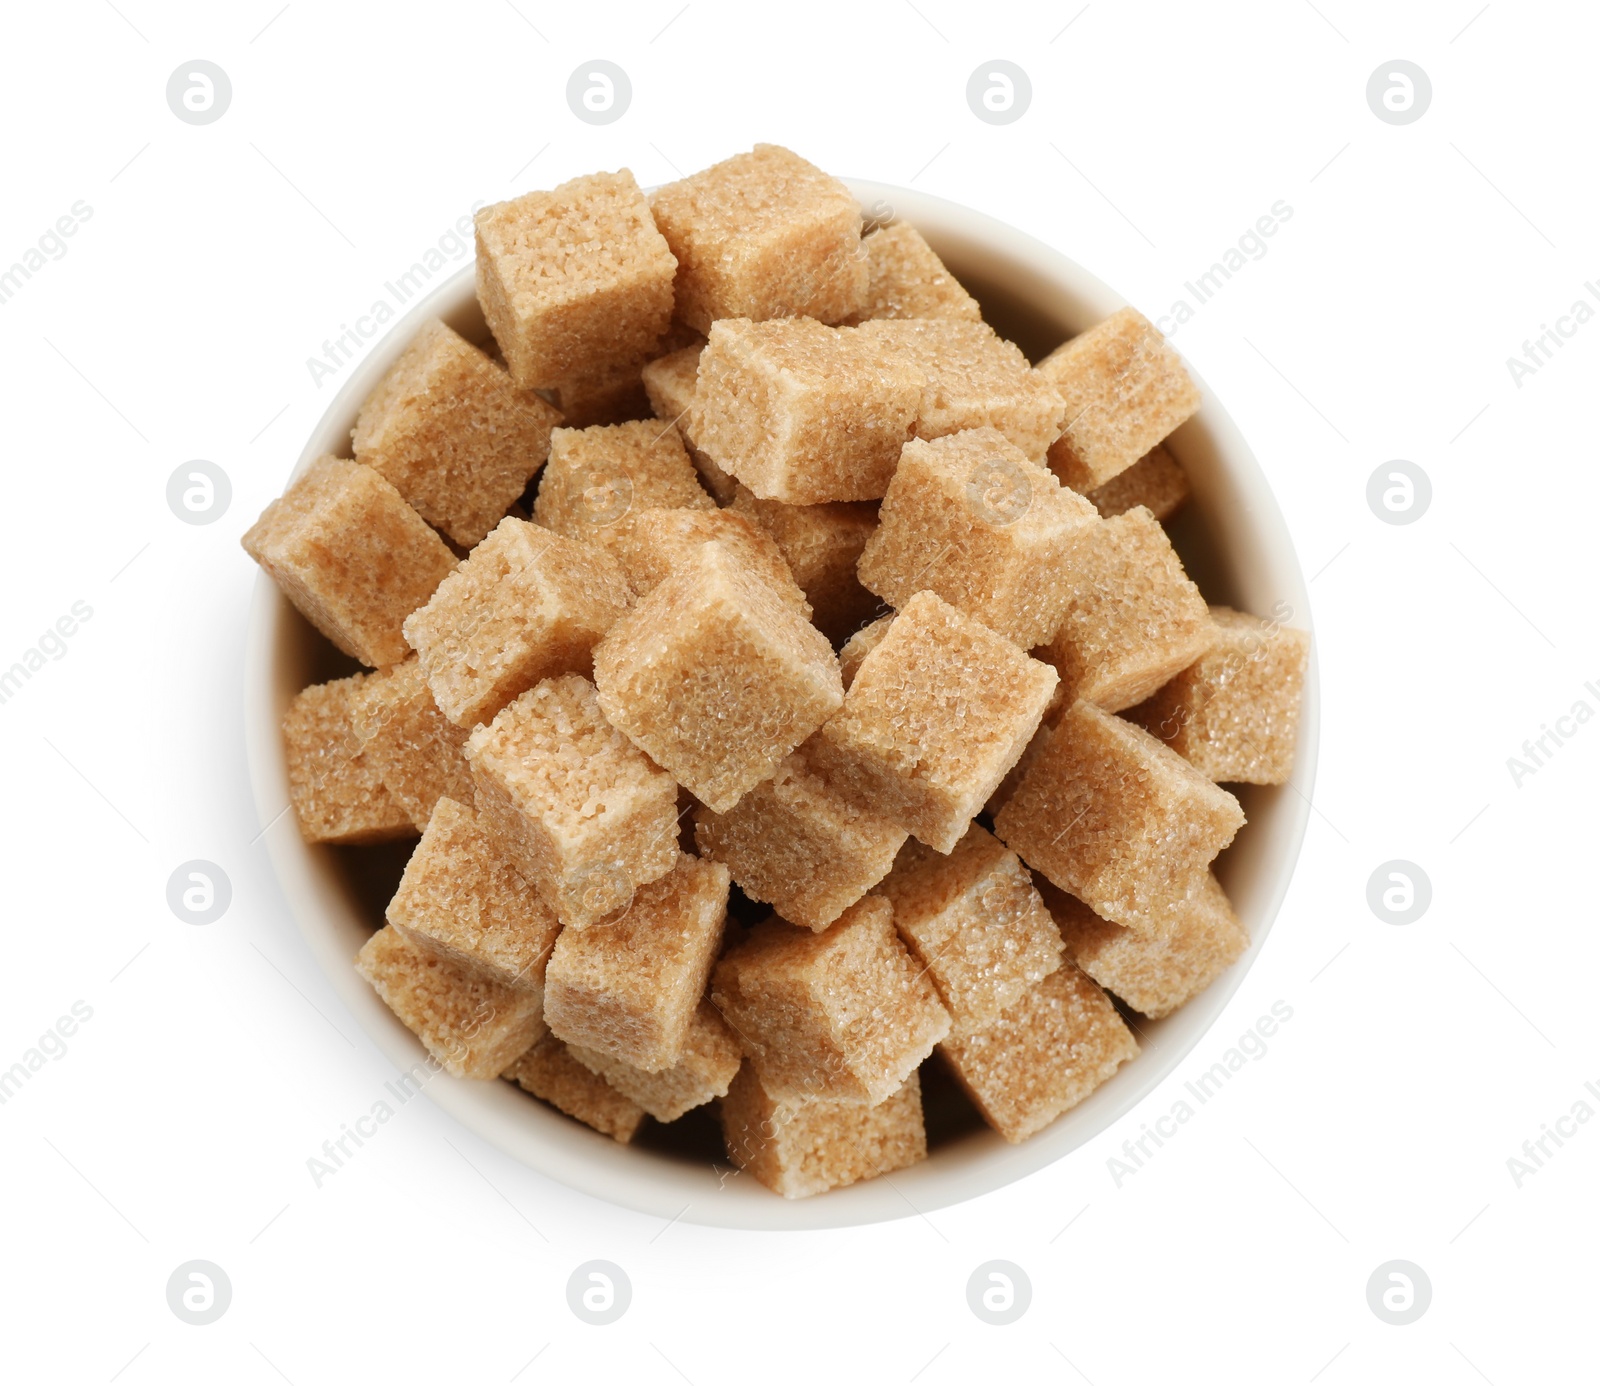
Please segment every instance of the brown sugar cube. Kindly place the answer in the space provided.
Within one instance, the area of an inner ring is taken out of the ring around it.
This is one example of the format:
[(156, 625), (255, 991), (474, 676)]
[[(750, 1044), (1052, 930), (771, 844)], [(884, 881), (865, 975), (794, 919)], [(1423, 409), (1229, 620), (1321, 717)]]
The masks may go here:
[(962, 614), (929, 591), (913, 595), (857, 671), (841, 710), (826, 723), (808, 751), (812, 766), (844, 798), (892, 820), (940, 853), (949, 853), (1033, 736), (1057, 682), (1054, 669), (1028, 657), (1009, 641)]
[(716, 463), (762, 499), (799, 505), (876, 499), (884, 494), (917, 415), (927, 377), (893, 348), (854, 329), (827, 326), (806, 317), (761, 321), (738, 318), (715, 322), (699, 364), (690, 418), (694, 440)]
[(1031, 366), (1022, 352), (983, 323), (944, 319), (877, 320), (861, 324), (860, 332), (891, 347), (926, 376), (927, 382), (918, 410), (915, 434), (928, 440), (987, 425), (1002, 433), (1031, 460), (1042, 463), (1052, 441), (1059, 435), (1066, 408), (1052, 384)]
[(1129, 712), (1128, 717), (1165, 742), (1212, 781), (1273, 785), (1286, 783), (1292, 773), (1304, 679), (1310, 641), (1308, 633), (1223, 607), (1212, 607), (1211, 643), (1206, 652), (1147, 700)]
[(1163, 912), (1193, 893), (1209, 864), (1245, 822), (1238, 801), (1145, 731), (1081, 700), (1068, 708), (1027, 774), (995, 818), (995, 834), (1053, 884), (1087, 902), (1101, 917), (1148, 933)]
[(1131, 307), (1123, 309), (1060, 346), (1039, 364), (1038, 373), (1052, 382), (1068, 406), (1062, 433), (1049, 449), (1049, 464), (1066, 486), (1087, 493), (1133, 465), (1197, 411), (1201, 398), (1176, 351), (1144, 316)]
[(643, 381), (653, 412), (658, 419), (676, 426), (703, 485), (719, 505), (726, 506), (732, 501), (738, 482), (697, 446), (692, 425), (692, 405), (697, 383), (698, 361), (706, 343), (699, 341), (648, 363), (643, 370)]
[(986, 803), (985, 810), (991, 817), (999, 812), (1041, 753), (1063, 708), (1059, 698), (1060, 684), (1047, 708), (1038, 729), (1014, 765), (1007, 772)]
[(410, 836), (415, 830), (410, 815), (386, 786), (375, 760), (363, 751), (352, 721), (353, 709), (373, 675), (356, 675), (303, 689), (292, 702), (282, 721), (290, 798), (305, 842), (355, 844), (390, 840)]
[(466, 742), (479, 816), (517, 870), (535, 886), (566, 927), (579, 930), (628, 905), (640, 887), (672, 870), (677, 858), (677, 785), (605, 719), (594, 686), (579, 676), (567, 675), (543, 681), (511, 702), (487, 725), (477, 727)]
[(742, 486), (737, 486), (731, 509), (752, 519), (773, 537), (813, 609), (813, 622), (831, 642), (841, 641), (880, 610), (880, 601), (860, 584), (857, 574), (858, 560), (877, 523), (877, 506), (864, 502), (843, 502), (798, 506), (759, 499)]
[(1204, 989), (1247, 950), (1250, 941), (1215, 876), (1207, 872), (1196, 893), (1163, 913), (1151, 933), (1141, 933), (1106, 921), (1073, 896), (1047, 885), (1043, 895), (1059, 926), (1069, 955), (1097, 983), (1152, 1020), (1172, 1013)]
[(656, 358), (694, 344), (703, 345), (703, 337), (675, 321), (652, 347), (646, 357), (620, 357), (606, 364), (554, 382), (547, 391), (561, 410), (566, 426), (578, 429), (648, 419), (652, 411), (651, 398), (643, 380), (643, 367)]
[(693, 812), (699, 803), (690, 792), (680, 786), (678, 793), (678, 842), (679, 850), (687, 854), (693, 855), (697, 853), (694, 836)]
[(896, 1091), (876, 1106), (811, 1099), (780, 1101), (766, 1093), (752, 1065), (742, 1066), (720, 1108), (725, 1146), (731, 1161), (767, 1188), (789, 1199), (806, 1197), (908, 1167), (927, 1157), (919, 1075), (914, 1071)]
[(694, 446), (690, 415), (697, 384), (698, 363), (705, 344), (701, 341), (650, 361), (642, 368), (642, 379), (655, 417), (663, 422), (674, 424), (687, 448)]
[(550, 457), (542, 476), (534, 512), (535, 520), (559, 534), (594, 541), (629, 514), (651, 507), (714, 508), (715, 504), (700, 485), (677, 430), (657, 420), (649, 419), (576, 430), (558, 429), (553, 433)]
[(486, 1079), (496, 1077), (543, 1034), (538, 990), (503, 985), (479, 970), (449, 960), (433, 950), (414, 943), (388, 925), (372, 935), (357, 954), (355, 965), (401, 1022), (415, 1034), (438, 1063), (454, 1077)]
[(652, 1074), (612, 1057), (577, 1045), (568, 1046), (572, 1057), (603, 1079), (618, 1092), (639, 1105), (656, 1120), (667, 1123), (716, 1098), (725, 1097), (743, 1059), (738, 1043), (712, 1004), (702, 999), (693, 1014), (678, 1061), (670, 1068)]
[(643, 385), (641, 361), (622, 361), (558, 381), (549, 389), (560, 411), (562, 424), (572, 430), (647, 419), (650, 415), (649, 399)]
[(550, 191), (537, 191), (478, 210), (475, 217), (477, 294), (485, 316), (519, 389), (549, 387), (621, 361), (643, 361), (671, 321), (676, 260), (655, 225), (648, 204), (629, 170), (578, 177)]
[(633, 593), (621, 568), (604, 552), (529, 522), (508, 517), (441, 583), (431, 599), (405, 622), (405, 638), (417, 651), (431, 691), (442, 712), (456, 725), (468, 728), (490, 721), (509, 701), (544, 678), (571, 672), (588, 673), (593, 646), (630, 605)]
[(476, 969), (505, 986), (542, 992), (545, 964), (560, 928), (559, 921), (479, 822), (471, 808), (452, 799), (442, 797), (409, 860), (399, 886), (386, 909), (386, 921), (410, 941), (432, 949), (450, 961)]
[(1138, 1053), (1138, 1043), (1103, 990), (1070, 961), (1025, 993), (1013, 1009), (987, 1029), (947, 1039), (939, 1048), (954, 1074), (988, 1124), (1010, 1143), (1020, 1143), (1080, 1102)]
[(841, 677), (844, 688), (848, 690), (861, 664), (887, 633), (895, 614), (891, 612), (873, 621), (852, 634), (839, 650)]
[(401, 624), (427, 600), (457, 562), (448, 547), (386, 479), (371, 468), (330, 456), (315, 461), (243, 536), (242, 545), (306, 619), (342, 651), (375, 668), (397, 663), (408, 654)]
[(1034, 463), (992, 428), (982, 427), (928, 441), (907, 442), (879, 512), (879, 524), (861, 555), (857, 570), (863, 586), (897, 608), (919, 590), (931, 590), (959, 610), (1028, 650), (1050, 639), (1063, 621), (1071, 591), (1069, 561), (1098, 518), (1090, 502), (1063, 487), (1047, 469)]
[(1098, 521), (1074, 547), (1069, 572), (1070, 599), (1059, 627), (1040, 654), (1059, 671), (1067, 698), (1081, 698), (1114, 713), (1140, 702), (1201, 656), (1213, 639), (1204, 598), (1186, 573), (1163, 528), (1149, 511), (1138, 507), (1112, 519)]
[(725, 866), (680, 853), (671, 872), (638, 890), (630, 906), (619, 918), (583, 930), (565, 929), (559, 936), (545, 976), (545, 1019), (552, 1032), (568, 1043), (617, 1059), (647, 1073), (659, 1073), (678, 1065), (722, 939), (730, 879)]
[(705, 805), (718, 813), (730, 810), (743, 793), (772, 774), (779, 763), (840, 706), (843, 696), (836, 659), (826, 640), (781, 596), (720, 540), (702, 544), (617, 624), (595, 650), (595, 678), (605, 716)]
[(952, 1020), (952, 1036), (993, 1025), (1032, 988), (1061, 965), (1062, 942), (1059, 931), (1019, 857), (975, 823), (947, 857), (917, 842), (907, 843), (880, 891), (894, 906), (894, 920), (900, 936), (930, 976)]
[(859, 206), (845, 185), (783, 147), (758, 143), (755, 148), (656, 191), (650, 199), (655, 220), (677, 260), (676, 315), (703, 334), (718, 319), (744, 317), (756, 320), (801, 316), (832, 324), (860, 310), (867, 283), (866, 261), (860, 250), (861, 220)]
[(943, 318), (974, 322), (981, 321), (981, 307), (948, 270), (915, 226), (898, 221), (867, 234), (860, 245), (867, 262), (868, 284), (860, 320)]
[(947, 1033), (951, 1023), (934, 987), (895, 933), (892, 906), (881, 896), (867, 896), (821, 933), (802, 930), (775, 918), (759, 924), (717, 964), (712, 980), (712, 1000), (737, 1034), (766, 1091), (780, 1100), (818, 1099), (876, 1105), (892, 1095)]
[(479, 542), (517, 500), (548, 454), (550, 431), (563, 416), (539, 397), (515, 388), (507, 371), (436, 318), (428, 321), (364, 402), (352, 434), (355, 459), (385, 476), (424, 519), (466, 549)]
[(1133, 465), (1087, 493), (1087, 497), (1103, 517), (1111, 518), (1143, 505), (1157, 520), (1165, 521), (1178, 511), (1189, 499), (1190, 489), (1186, 474), (1167, 449), (1159, 444)]
[(418, 660), (415, 656), (365, 679), (351, 705), (351, 725), (364, 754), (419, 832), (427, 827), (437, 801), (445, 795), (470, 804), (473, 792), (470, 769), (463, 753), (467, 732), (451, 723), (437, 708)]
[(652, 400), (643, 378), (644, 367), (656, 358), (694, 344), (704, 345), (698, 333), (674, 322), (643, 358), (625, 356), (554, 382), (540, 392), (551, 396), (563, 415), (566, 427), (577, 429), (648, 419), (652, 411)]
[(646, 1118), (645, 1109), (610, 1086), (605, 1080), (579, 1062), (559, 1039), (547, 1034), (517, 1059), (502, 1075), (564, 1113), (623, 1144), (629, 1144)]
[(653, 362), (691, 347), (698, 349), (705, 345), (705, 335), (675, 316), (669, 327), (652, 349), (649, 360)]
[(769, 904), (784, 920), (815, 931), (825, 928), (885, 877), (906, 837), (905, 830), (842, 799), (807, 767), (802, 749), (781, 763), (772, 777), (751, 789), (724, 815), (700, 807), (695, 814), (695, 841), (701, 853), (727, 865), (739, 886), (751, 899)]
[(718, 539), (809, 621), (813, 612), (774, 539), (746, 515), (718, 509), (651, 508), (628, 515), (599, 535), (599, 542), (621, 564), (636, 594), (642, 597), (655, 589), (702, 544)]

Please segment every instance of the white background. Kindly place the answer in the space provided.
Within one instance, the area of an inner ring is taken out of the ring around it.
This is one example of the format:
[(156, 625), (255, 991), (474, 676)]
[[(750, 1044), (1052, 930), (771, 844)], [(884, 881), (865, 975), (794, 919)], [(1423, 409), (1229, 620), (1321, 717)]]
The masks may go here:
[[(1, 711), (7, 943), (0, 998), (0, 1068), (81, 999), (94, 1016), (0, 1111), (5, 1206), (1, 1372), (18, 1382), (649, 1381), (904, 1381), (1527, 1382), (1591, 1374), (1598, 1122), (1517, 1187), (1505, 1162), (1599, 1083), (1592, 796), (1600, 727), (1590, 723), (1519, 789), (1505, 760), (1596, 684), (1593, 394), (1600, 325), (1588, 325), (1519, 389), (1505, 362), (1597, 279), (1593, 62), (1600, 23), (1579, 4), (1160, 3), (1021, 6), (895, 3), (540, 5), (70, 3), (8, 8), (1, 264), (20, 256), (78, 199), (94, 214), (0, 311), (7, 526), (0, 664), (9, 665), (78, 600), (94, 615)], [(833, 172), (906, 184), (979, 207), (1064, 249), (1154, 317), (1280, 198), (1293, 219), (1175, 338), (1251, 440), (1287, 515), (1311, 588), (1325, 698), (1320, 782), (1299, 872), (1271, 940), (1222, 1020), (1158, 1096), (1062, 1163), (992, 1196), (926, 1217), (839, 1233), (738, 1234), (637, 1216), (570, 1193), (499, 1155), (424, 1102), (413, 1103), (318, 1190), (305, 1160), (373, 1101), (392, 1072), (316, 971), (273, 882), (246, 784), (241, 731), (241, 633), (254, 572), (236, 537), (279, 488), (342, 375), (316, 388), (304, 364), (474, 202), (625, 164), (649, 185), (760, 141), (784, 142)], [(1278, 999), (1295, 1011), (1267, 1051), (1120, 1189), (1106, 1159)], [(179, 524), (164, 501), (167, 476), (189, 458), (212, 459), (233, 479), (231, 511), (208, 528)], [(568, 73), (599, 56), (631, 74), (633, 106), (612, 126), (582, 125), (564, 104)], [(223, 921), (197, 929), (167, 910), (165, 880), (191, 857), (222, 864), (235, 892)], [(635, 1299), (620, 1323), (592, 1328), (567, 1310), (567, 1275), (594, 1257), (625, 1267)], [(988, 57), (1021, 63), (1034, 87), (1024, 119), (992, 128), (966, 107), (967, 76)], [(986, 1326), (966, 1308), (967, 1276), (992, 1257), (1024, 1267), (1035, 1299), (1014, 1326)], [(214, 125), (183, 125), (164, 102), (168, 74), (198, 56), (228, 71), (233, 105)], [(1433, 105), (1414, 125), (1384, 125), (1365, 104), (1368, 74), (1398, 56), (1429, 72)], [(1366, 879), (1391, 857), (1421, 864), (1435, 892), (1420, 922), (1394, 928), (1367, 909)], [(1432, 477), (1432, 508), (1413, 526), (1380, 524), (1364, 499), (1368, 475), (1402, 457)], [(193, 1257), (225, 1268), (234, 1300), (220, 1322), (193, 1328), (167, 1308), (167, 1276)], [(1435, 1298), (1420, 1322), (1390, 1327), (1367, 1308), (1367, 1277), (1395, 1257), (1424, 1267)]]

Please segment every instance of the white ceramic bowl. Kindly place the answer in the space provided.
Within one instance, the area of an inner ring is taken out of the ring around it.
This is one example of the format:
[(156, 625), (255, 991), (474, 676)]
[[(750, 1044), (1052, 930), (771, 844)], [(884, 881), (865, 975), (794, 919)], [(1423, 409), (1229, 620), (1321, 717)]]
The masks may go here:
[[(1213, 986), (1171, 1017), (1141, 1027), (1142, 1053), (1081, 1104), (1023, 1145), (1011, 1147), (981, 1125), (946, 1137), (919, 1166), (810, 1199), (789, 1203), (744, 1176), (730, 1177), (706, 1156), (619, 1145), (528, 1097), (509, 1083), (435, 1076), (425, 1090), (462, 1124), (513, 1157), (564, 1185), (639, 1211), (711, 1225), (766, 1229), (855, 1225), (931, 1211), (999, 1187), (1062, 1158), (1124, 1116), (1173, 1071), (1216, 1020), (1262, 946), (1287, 888), (1307, 822), (1317, 743), (1318, 702), (1314, 663), (1307, 682), (1294, 789), (1246, 789), (1241, 796), (1249, 821), (1217, 869), (1252, 940), (1250, 951)], [(245, 723), (255, 800), (263, 824), (280, 815), (266, 838), (282, 889), (305, 939), (350, 1011), (396, 1065), (408, 1068), (424, 1056), (421, 1047), (352, 968), (352, 958), (375, 926), (403, 859), (392, 850), (314, 848), (303, 843), (289, 814), (280, 718), (300, 687), (346, 668), (264, 574), (258, 578), (249, 619), (245, 676)], [(1292, 625), (1310, 628), (1306, 589), (1282, 515), (1245, 440), (1199, 379), (1203, 406), (1169, 443), (1190, 477), (1194, 499), (1173, 526), (1174, 540), (1206, 598), (1265, 615), (1284, 602)], [(978, 212), (910, 190), (866, 182), (850, 183), (864, 207), (912, 222), (984, 306), (986, 319), (1035, 358), (1123, 305), (1117, 294), (1056, 250)], [(326, 452), (346, 455), (359, 405), (427, 316), (439, 316), (476, 341), (487, 340), (468, 265), (397, 321), (351, 374), (306, 443), (295, 473)]]

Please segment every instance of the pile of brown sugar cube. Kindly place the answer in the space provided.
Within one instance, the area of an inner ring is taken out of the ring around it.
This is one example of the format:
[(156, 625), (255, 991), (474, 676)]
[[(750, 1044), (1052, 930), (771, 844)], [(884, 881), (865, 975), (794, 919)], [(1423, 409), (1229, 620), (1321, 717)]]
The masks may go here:
[(1250, 942), (1210, 868), (1245, 820), (1226, 783), (1283, 784), (1290, 774), (1308, 638), (1277, 622), (1206, 604), (1162, 527), (1189, 489), (1163, 442), (1200, 404), (1180, 359), (1142, 315), (1125, 308), (1030, 365), (908, 223), (867, 228), (849, 189), (785, 148), (760, 146), (647, 195), (627, 170), (578, 178), (477, 212), (476, 291), (492, 339), (480, 347), (437, 320), (421, 329), (360, 409), (350, 457), (316, 460), (246, 533), (244, 545), (309, 622), (367, 670), (304, 689), (283, 721), (292, 803), (307, 842), (357, 845), (420, 835), (385, 917), (354, 963), (443, 1068), (464, 1079), (505, 1079), (618, 1142), (713, 1103), (732, 1163), (787, 1198), (903, 1169), (927, 1155), (920, 1070), (936, 1063), (1007, 1142), (1027, 1140), (1138, 1054), (1134, 1026), (1178, 1009), (1238, 958)]

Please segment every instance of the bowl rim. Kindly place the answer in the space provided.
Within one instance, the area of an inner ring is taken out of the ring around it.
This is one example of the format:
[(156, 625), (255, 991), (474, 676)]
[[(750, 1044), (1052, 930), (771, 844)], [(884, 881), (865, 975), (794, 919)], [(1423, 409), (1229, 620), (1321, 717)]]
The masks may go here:
[[(276, 878), (302, 937), (335, 991), (379, 1049), (456, 1121), (520, 1163), (575, 1191), (639, 1212), (704, 1225), (746, 1230), (814, 1229), (862, 1225), (933, 1212), (993, 1191), (1057, 1162), (1119, 1122), (1156, 1091), (1214, 1027), (1258, 956), (1287, 893), (1309, 821), (1318, 747), (1319, 695), (1314, 634), (1305, 683), (1292, 799), (1282, 788), (1265, 797), (1267, 819), (1251, 857), (1250, 948), (1213, 986), (1150, 1031), (1173, 1041), (1151, 1045), (1080, 1104), (1022, 1145), (1009, 1146), (988, 1130), (965, 1136), (918, 1165), (809, 1199), (789, 1201), (729, 1171), (617, 1145), (500, 1081), (459, 1080), (443, 1073), (353, 968), (352, 927), (371, 930), (330, 887), (338, 876), (331, 848), (307, 846), (288, 818), (287, 777), (279, 725), (287, 699), (282, 653), (312, 633), (264, 571), (257, 573), (247, 618), (243, 698), (247, 763), (257, 814)], [(1077, 317), (1073, 332), (1125, 305), (1122, 296), (1053, 247), (984, 213), (929, 194), (869, 180), (844, 179), (863, 207), (916, 225), (958, 276), (974, 257), (1056, 303), (1056, 317)], [(1203, 401), (1199, 413), (1173, 437), (1193, 444), (1173, 449), (1189, 467), (1191, 450), (1211, 458), (1221, 506), (1212, 521), (1250, 531), (1261, 582), (1289, 603), (1292, 623), (1312, 633), (1309, 597), (1289, 532), (1268, 481), (1236, 425), (1191, 365)], [(459, 318), (475, 308), (474, 268), (470, 261), (387, 325), (326, 406), (289, 476), (296, 477), (319, 455), (349, 452), (349, 431), (361, 403), (426, 318)]]

